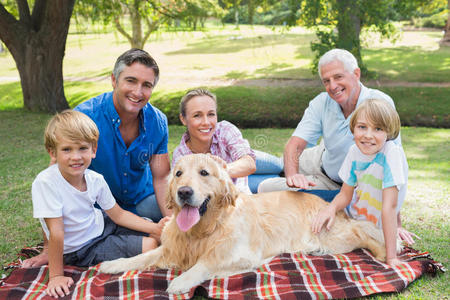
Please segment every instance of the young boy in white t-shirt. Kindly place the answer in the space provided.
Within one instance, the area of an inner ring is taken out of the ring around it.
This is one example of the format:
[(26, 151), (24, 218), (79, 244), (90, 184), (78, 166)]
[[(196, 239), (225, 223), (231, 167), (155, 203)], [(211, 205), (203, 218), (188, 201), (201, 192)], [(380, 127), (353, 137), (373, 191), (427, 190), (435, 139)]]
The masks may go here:
[[(91, 170), (87, 169), (96, 154), (99, 132), (94, 122), (84, 114), (76, 111), (67, 110), (54, 116), (49, 122), (45, 131), (45, 146), (54, 164), (39, 173), (32, 185), (33, 216), (40, 220), (43, 229), (48, 241), (49, 282), (47, 292), (50, 296), (57, 297), (69, 294), (69, 289), (73, 282), (72, 278), (64, 276), (64, 264), (80, 266), (90, 266), (106, 260), (133, 256), (157, 247), (162, 229), (167, 219), (163, 219), (157, 224), (122, 209), (116, 203), (103, 176)], [(96, 202), (106, 214), (94, 206)]]
[(398, 136), (400, 128), (400, 119), (395, 109), (384, 100), (370, 99), (362, 103), (354, 112), (350, 121), (350, 128), (354, 136), (355, 144), (351, 146), (338, 174), (343, 181), (342, 188), (330, 205), (320, 211), (313, 223), (312, 228), (313, 232), (319, 233), (325, 223), (328, 230), (331, 228), (337, 211), (344, 209), (347, 214), (354, 219), (371, 221), (383, 230), (386, 248), (386, 261), (391, 267), (402, 262), (397, 257), (397, 215), (405, 198), (407, 186), (408, 166), (403, 148), (392, 141)]

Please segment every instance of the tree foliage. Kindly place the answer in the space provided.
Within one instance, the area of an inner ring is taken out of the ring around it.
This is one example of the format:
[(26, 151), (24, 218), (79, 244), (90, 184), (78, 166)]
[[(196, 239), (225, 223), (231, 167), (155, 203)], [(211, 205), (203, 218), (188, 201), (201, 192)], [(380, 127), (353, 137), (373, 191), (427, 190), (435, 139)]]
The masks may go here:
[(318, 59), (328, 50), (334, 48), (341, 48), (346, 49), (354, 54), (357, 59), (363, 74), (368, 76), (368, 71), (362, 60), (360, 35), (363, 28), (370, 28), (380, 33), (384, 37), (391, 38), (395, 32), (395, 27), (392, 22), (401, 18), (410, 16), (415, 10), (426, 2), (425, 0), (333, 0), (329, 1), (321, 0), (302, 0), (300, 23), (314, 29), (319, 40), (311, 43), (311, 49), (316, 52), (313, 69), (316, 70)]
[(183, 1), (179, 0), (174, 2), (170, 3), (161, 2), (157, 3), (154, 2), (155, 7), (159, 7), (159, 11), (164, 11), (164, 14), (169, 16), (173, 19), (183, 21), (190, 27), (196, 31), (198, 24), (203, 28), (205, 24), (206, 19), (210, 17), (222, 18), (224, 16), (225, 12), (219, 4), (217, 0), (185, 0)]
[(440, 42), (441, 46), (450, 47), (450, 0), (448, 0), (447, 6), (448, 4), (448, 9), (447, 16), (448, 14), (446, 25), (444, 31), (444, 36)]
[(156, 31), (162, 23), (168, 18), (156, 10), (150, 1), (130, 0), (84, 0), (77, 2), (75, 9), (75, 16), (91, 20), (94, 23), (101, 23), (105, 25), (112, 24), (116, 30), (128, 40), (132, 48), (138, 48), (142, 49), (152, 32)]

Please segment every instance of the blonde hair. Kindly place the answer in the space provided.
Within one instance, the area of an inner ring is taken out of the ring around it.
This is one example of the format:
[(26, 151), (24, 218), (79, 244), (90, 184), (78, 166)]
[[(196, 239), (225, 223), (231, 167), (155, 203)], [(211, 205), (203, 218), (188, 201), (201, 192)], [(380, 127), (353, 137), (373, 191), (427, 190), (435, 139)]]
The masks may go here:
[(211, 98), (213, 100), (217, 108), (217, 102), (216, 95), (205, 89), (195, 89), (188, 91), (182, 98), (180, 102), (180, 114), (184, 117), (186, 117), (186, 108), (188, 101), (197, 96), (207, 96)]
[(66, 139), (78, 142), (81, 141), (91, 143), (93, 147), (97, 146), (99, 135), (98, 129), (95, 123), (86, 115), (80, 112), (68, 109), (70, 110), (65, 110), (53, 116), (48, 123), (44, 135), (44, 143), (47, 150), (56, 150), (58, 139), (62, 137)]
[(350, 121), (350, 129), (353, 134), (359, 116), (364, 116), (372, 126), (379, 128), (386, 132), (387, 136), (387, 140), (391, 140), (395, 139), (399, 135), (400, 127), (401, 127), (400, 118), (397, 112), (394, 107), (390, 105), (387, 101), (379, 99), (368, 99), (358, 106), (355, 111), (354, 111)]

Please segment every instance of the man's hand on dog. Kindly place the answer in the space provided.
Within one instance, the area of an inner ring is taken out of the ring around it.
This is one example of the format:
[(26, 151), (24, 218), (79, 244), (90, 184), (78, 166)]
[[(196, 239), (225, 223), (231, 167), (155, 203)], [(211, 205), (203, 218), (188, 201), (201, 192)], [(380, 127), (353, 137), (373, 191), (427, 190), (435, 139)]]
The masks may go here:
[(291, 176), (287, 176), (286, 178), (286, 182), (287, 186), (291, 187), (291, 188), (308, 189), (312, 186), (313, 186), (317, 185), (315, 183), (308, 180), (303, 174), (298, 174), (298, 173)]

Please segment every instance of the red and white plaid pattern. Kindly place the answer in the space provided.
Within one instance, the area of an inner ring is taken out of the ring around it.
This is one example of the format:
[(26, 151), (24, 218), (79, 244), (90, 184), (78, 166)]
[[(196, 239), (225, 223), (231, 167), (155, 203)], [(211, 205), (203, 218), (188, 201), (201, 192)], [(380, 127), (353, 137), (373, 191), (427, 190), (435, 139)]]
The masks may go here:
[[(169, 282), (182, 272), (172, 269), (153, 269), (144, 272), (132, 271), (120, 274), (99, 274), (96, 266), (87, 269), (65, 266), (65, 275), (73, 278), (75, 282), (67, 299), (190, 299), (194, 294), (220, 299), (316, 299), (355, 298), (380, 293), (402, 291), (413, 281), (425, 273), (435, 273), (438, 269), (445, 271), (439, 263), (433, 261), (427, 252), (421, 252), (408, 248), (401, 258), (408, 260), (394, 269), (377, 260), (366, 250), (356, 250), (347, 254), (319, 256), (306, 255), (299, 253), (279, 255), (253, 272), (238, 274), (227, 278), (215, 279), (203, 283), (198, 287), (183, 295), (169, 295), (165, 291)], [(44, 293), (48, 280), (48, 266), (37, 268), (17, 268), (6, 278), (0, 281), (0, 299), (52, 299)]]

